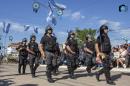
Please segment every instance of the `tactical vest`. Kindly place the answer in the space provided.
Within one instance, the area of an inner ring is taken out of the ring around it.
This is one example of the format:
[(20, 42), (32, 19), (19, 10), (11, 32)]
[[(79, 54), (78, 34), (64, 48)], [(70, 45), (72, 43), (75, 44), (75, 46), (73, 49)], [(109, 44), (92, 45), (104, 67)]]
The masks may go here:
[(111, 45), (110, 40), (108, 36), (104, 37), (102, 41), (101, 36), (100, 39), (100, 44), (101, 52), (108, 53), (112, 52), (111, 51)]
[(45, 45), (44, 46), (46, 51), (53, 52), (55, 52), (56, 42), (56, 41), (55, 37), (52, 36), (51, 38), (47, 36), (45, 36)]
[(26, 51), (27, 47), (25, 44), (24, 46), (20, 45), (19, 48), (23, 48), (19, 51), (19, 55), (23, 56), (27, 56), (28, 55), (28, 51), (27, 50)]
[(68, 46), (72, 49), (71, 50), (78, 54), (79, 52), (79, 50), (77, 40), (73, 39), (69, 39), (66, 41), (70, 43), (68, 44), (71, 46)]
[(35, 43), (29, 43), (29, 49), (34, 52), (37, 53), (39, 51), (38, 44), (34, 42)]

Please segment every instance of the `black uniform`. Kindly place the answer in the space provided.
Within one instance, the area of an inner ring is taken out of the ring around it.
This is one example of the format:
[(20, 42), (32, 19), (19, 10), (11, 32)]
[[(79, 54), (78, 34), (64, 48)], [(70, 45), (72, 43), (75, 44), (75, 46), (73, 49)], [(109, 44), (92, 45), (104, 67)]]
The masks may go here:
[[(29, 57), (28, 55), (29, 59), (30, 68), (32, 76), (33, 77), (35, 77), (35, 73), (38, 66), (39, 66), (40, 52), (38, 46), (39, 45), (35, 42), (33, 42), (35, 43), (31, 42), (28, 44), (28, 48), (32, 51), (34, 52), (34, 54), (29, 52)], [(35, 65), (34, 66), (34, 64), (35, 64)]]
[(55, 64), (56, 58), (55, 54), (56, 50), (55, 52), (56, 42), (56, 38), (53, 36), (50, 37), (46, 35), (44, 35), (41, 40), (40, 43), (41, 44), (43, 45), (44, 49), (43, 50), (45, 51), (46, 57), (46, 62), (47, 66), (46, 69), (47, 69), (46, 73), (48, 80), (48, 81), (52, 80), (52, 74), (51, 73), (56, 69), (57, 65)]
[(86, 69), (88, 72), (89, 74), (91, 71), (91, 69), (94, 64), (93, 60), (95, 59), (95, 45), (93, 41), (88, 41), (90, 42), (86, 41), (84, 48), (86, 48), (92, 51), (94, 53), (92, 53), (85, 51), (84, 50), (85, 63), (87, 65), (87, 69)]
[(110, 51), (111, 53), (111, 45), (110, 40), (108, 36), (109, 35), (104, 35), (101, 39), (101, 36), (98, 36), (96, 43), (98, 43), (99, 47), (101, 52), (105, 54), (105, 58), (101, 59), (102, 61), (103, 68), (96, 73), (96, 78), (99, 79), (99, 76), (104, 73), (106, 78), (106, 80), (107, 82), (111, 80), (110, 76), (111, 64)]
[(74, 53), (75, 51), (75, 54), (73, 54), (67, 50), (67, 64), (68, 70), (70, 77), (70, 78), (74, 78), (74, 70), (78, 67), (78, 63), (77, 65), (78, 61), (79, 50), (78, 47), (77, 40), (76, 40), (73, 38), (69, 38), (66, 43), (66, 46), (69, 46)]
[(60, 60), (60, 58), (59, 58), (61, 54), (60, 51), (59, 44), (57, 42), (55, 48), (55, 54), (54, 52), (55, 56), (55, 59), (54, 57), (53, 64), (55, 65), (52, 65), (56, 68), (53, 70), (53, 75), (58, 75), (56, 74), (60, 65), (59, 66)]
[[(22, 71), (23, 74), (25, 74), (26, 64), (27, 64), (27, 57), (28, 57), (27, 45), (22, 45), (23, 44), (19, 45), (19, 47), (16, 49), (19, 50), (19, 65), (18, 65), (18, 72), (19, 72), (19, 74), (21, 74), (21, 67), (23, 66), (23, 71)], [(20, 50), (19, 49), (20, 49)]]

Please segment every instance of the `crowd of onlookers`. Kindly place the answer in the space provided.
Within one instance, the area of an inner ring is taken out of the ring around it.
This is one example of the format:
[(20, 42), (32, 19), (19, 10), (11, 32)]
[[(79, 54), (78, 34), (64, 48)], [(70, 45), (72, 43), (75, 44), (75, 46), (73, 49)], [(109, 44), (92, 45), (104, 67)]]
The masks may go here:
[(130, 63), (130, 42), (129, 44), (125, 44), (115, 47), (112, 48), (112, 57), (113, 65), (117, 67), (117, 68), (122, 67), (124, 68), (129, 67)]

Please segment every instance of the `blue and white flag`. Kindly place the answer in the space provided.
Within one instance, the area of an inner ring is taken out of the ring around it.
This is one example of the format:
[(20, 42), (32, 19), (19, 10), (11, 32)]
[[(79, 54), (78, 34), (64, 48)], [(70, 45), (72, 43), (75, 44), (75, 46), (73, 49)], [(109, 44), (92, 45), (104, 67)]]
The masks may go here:
[(39, 28), (38, 27), (34, 27), (34, 31), (37, 35), (38, 34), (38, 30)]
[(52, 17), (52, 24), (55, 26), (57, 23), (57, 21), (55, 17)]
[(4, 33), (8, 34), (11, 26), (11, 22), (10, 24), (9, 22), (5, 28)]
[(28, 31), (30, 27), (30, 25), (24, 25), (24, 29), (25, 27), (24, 31)]
[(3, 23), (3, 33), (5, 33), (6, 32), (5, 27), (6, 27), (6, 23), (4, 21)]

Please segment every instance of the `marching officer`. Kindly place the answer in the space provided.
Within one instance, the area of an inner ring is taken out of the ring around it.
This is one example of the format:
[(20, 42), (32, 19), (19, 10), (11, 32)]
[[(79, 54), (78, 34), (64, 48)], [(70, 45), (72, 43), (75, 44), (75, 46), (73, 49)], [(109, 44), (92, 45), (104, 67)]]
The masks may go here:
[(110, 56), (111, 50), (111, 45), (110, 40), (108, 36), (108, 26), (104, 25), (103, 24), (100, 28), (100, 34), (97, 38), (95, 46), (96, 50), (97, 58), (96, 56), (96, 61), (101, 63), (102, 61), (102, 64), (103, 68), (101, 70), (97, 71), (96, 76), (96, 78), (99, 82), (100, 80), (100, 75), (104, 73), (105, 75), (106, 80), (107, 84), (113, 84), (115, 83), (111, 80), (110, 71), (112, 67), (111, 66), (111, 60)]
[(95, 45), (94, 41), (93, 41), (91, 36), (89, 35), (86, 36), (86, 41), (84, 45), (84, 52), (85, 60), (87, 67), (86, 69), (88, 73), (91, 73), (91, 69), (94, 64), (93, 62), (95, 51)]
[(40, 45), (40, 49), (42, 57), (46, 58), (46, 62), (47, 66), (46, 69), (47, 69), (46, 73), (47, 77), (49, 83), (54, 83), (54, 80), (52, 78), (52, 72), (56, 69), (56, 65), (54, 64), (54, 60), (56, 60), (55, 56), (56, 58), (55, 54), (56, 50), (55, 52), (56, 42), (56, 38), (57, 37), (53, 36), (53, 31), (52, 27), (48, 25), (46, 28), (44, 36), (41, 38)]
[(69, 75), (70, 78), (73, 79), (74, 79), (74, 70), (79, 66), (77, 64), (79, 52), (77, 40), (75, 38), (75, 33), (74, 32), (70, 32), (67, 39), (66, 44), (67, 58), (67, 64)]
[[(30, 40), (30, 42), (28, 44), (28, 48), (29, 56), (28, 54), (29, 60), (30, 69), (32, 76), (33, 79), (35, 76), (36, 69), (37, 69), (39, 65), (40, 53), (38, 46), (38, 43), (34, 41), (36, 41), (36, 36), (35, 35), (31, 35)], [(35, 64), (35, 65), (34, 66), (34, 64)]]
[(21, 69), (23, 66), (22, 74), (25, 74), (26, 67), (28, 54), (27, 47), (26, 42), (27, 44), (27, 40), (28, 39), (24, 38), (21, 43), (21, 44), (15, 49), (19, 51), (19, 60), (18, 69), (18, 73), (21, 74)]

